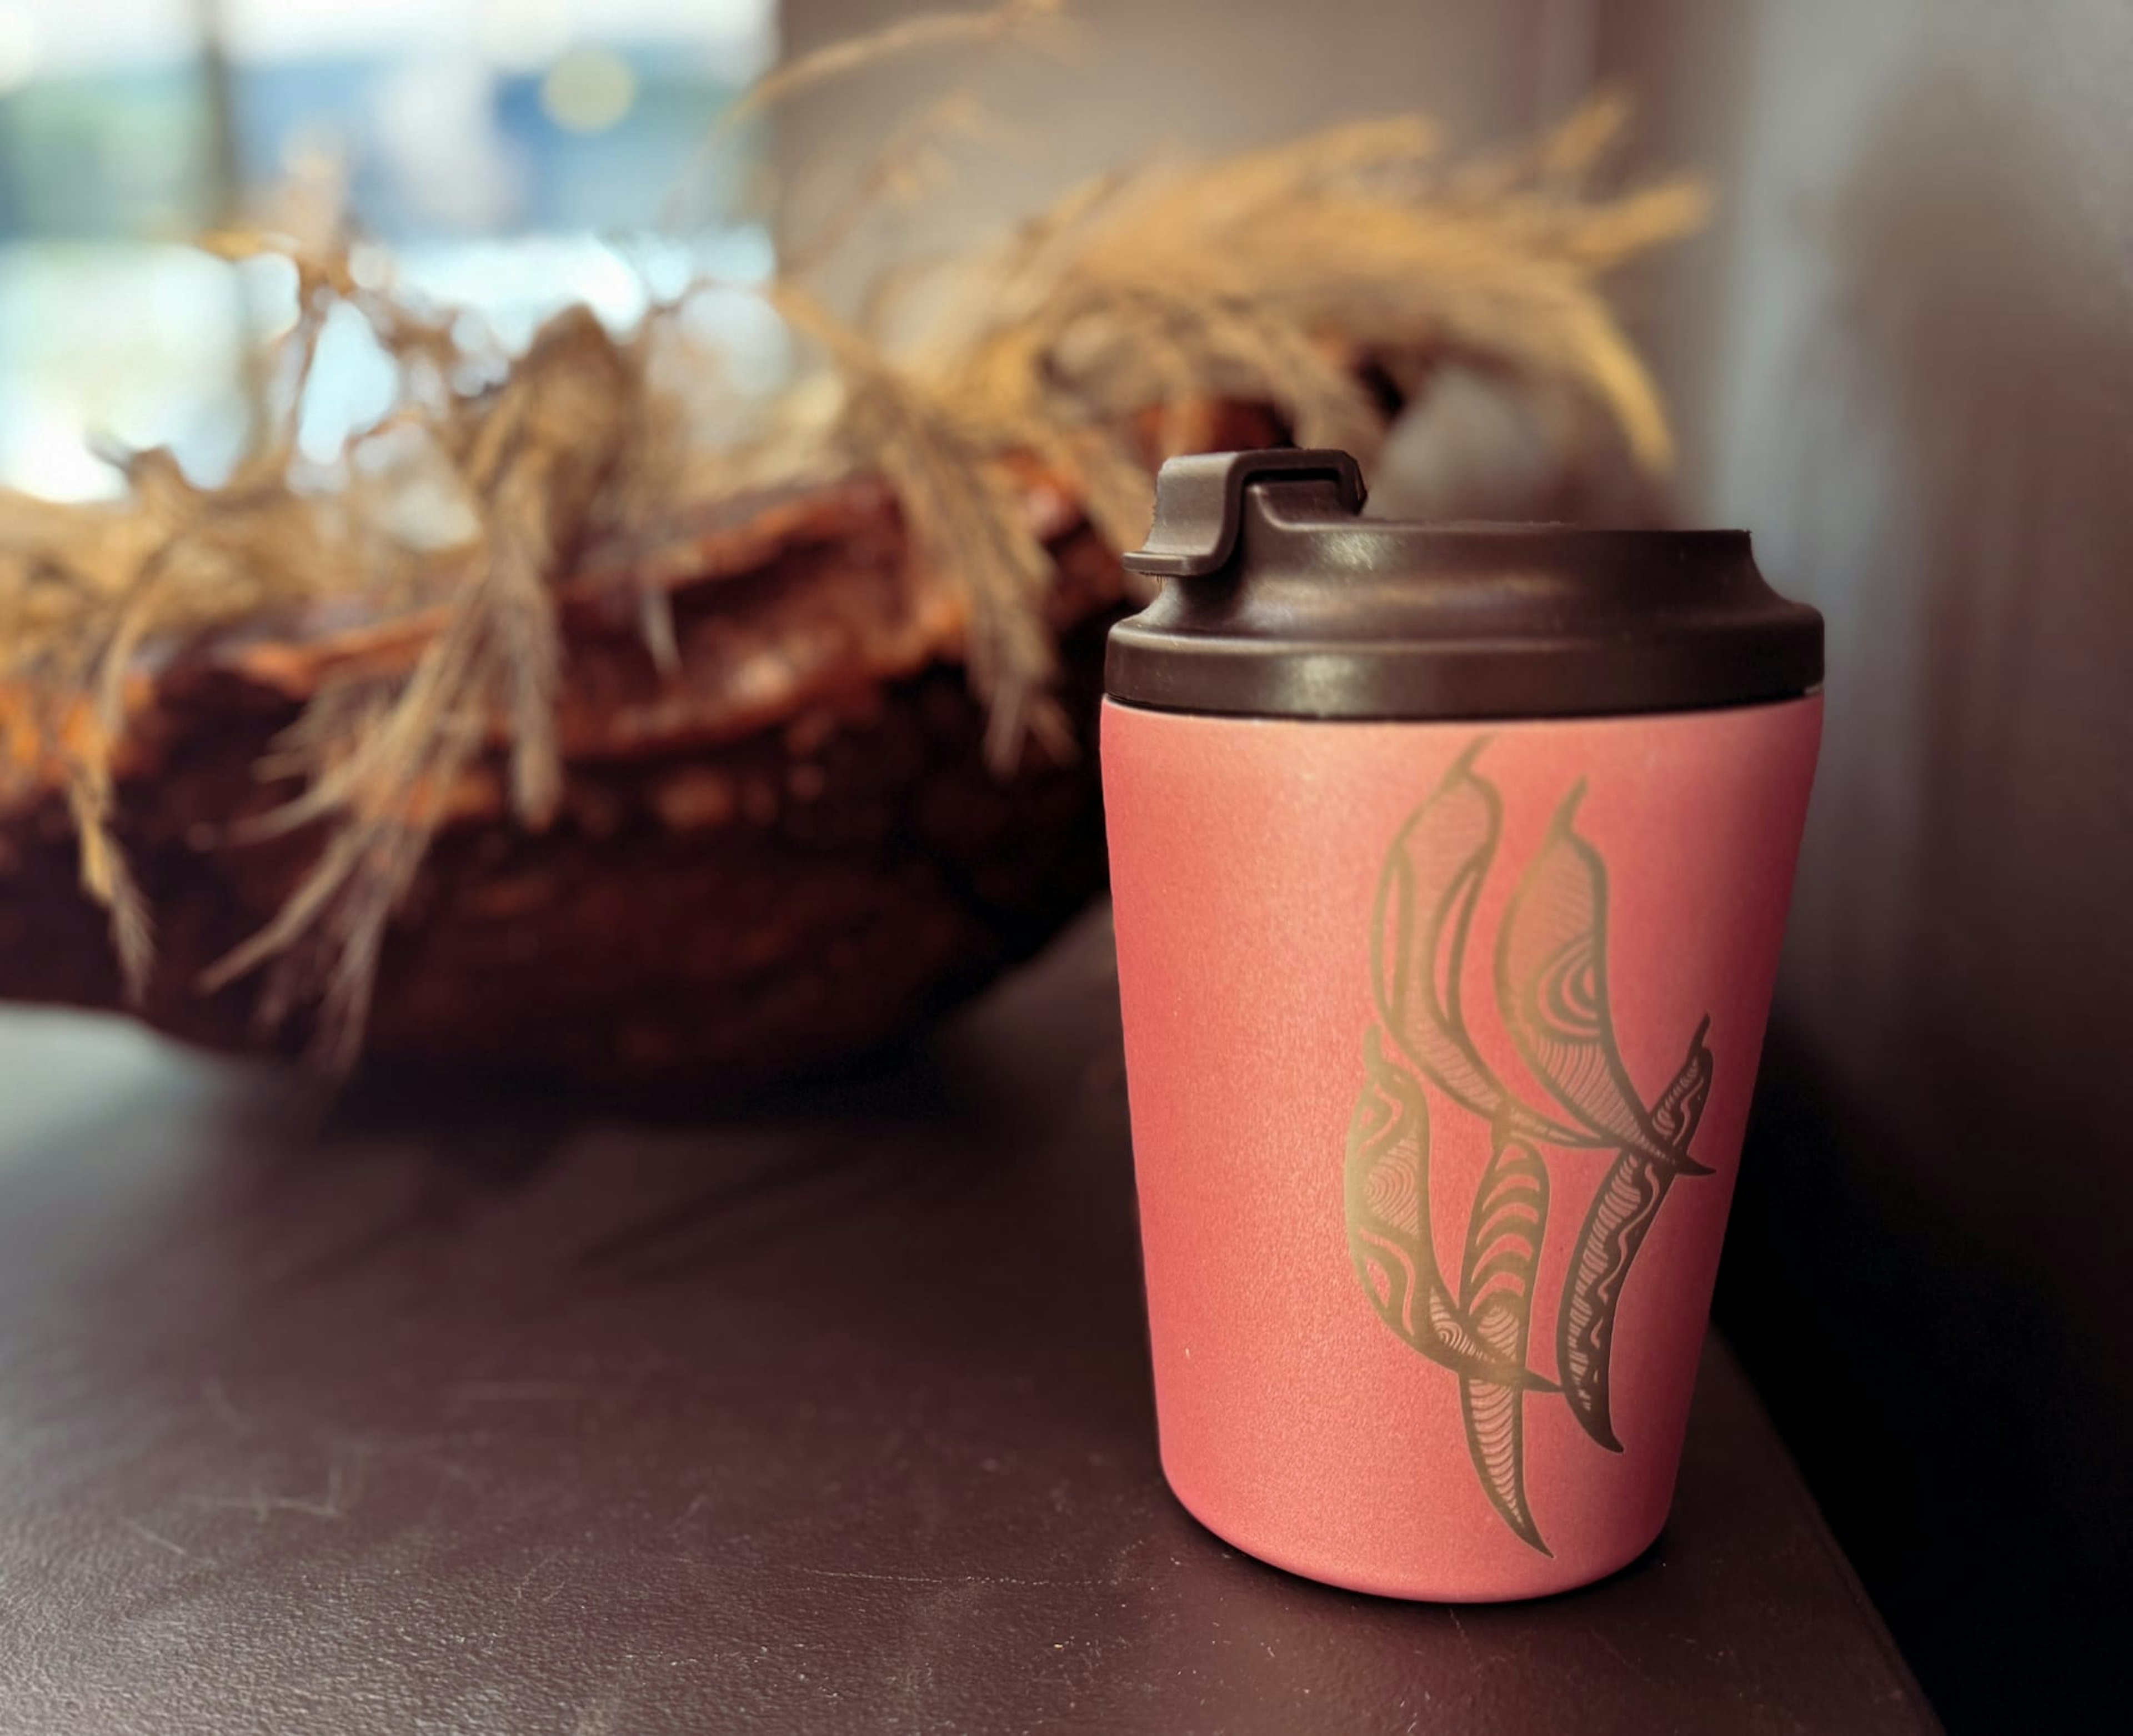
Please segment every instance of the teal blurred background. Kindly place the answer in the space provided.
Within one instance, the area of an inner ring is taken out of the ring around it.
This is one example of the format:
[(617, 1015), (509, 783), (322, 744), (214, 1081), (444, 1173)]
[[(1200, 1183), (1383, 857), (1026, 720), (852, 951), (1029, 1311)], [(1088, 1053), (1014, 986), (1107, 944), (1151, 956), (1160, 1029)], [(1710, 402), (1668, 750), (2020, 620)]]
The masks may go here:
[[(118, 482), (92, 444), (169, 445), (196, 478), (226, 471), (246, 437), (243, 355), (292, 316), (292, 274), (275, 261), (233, 269), (187, 246), (190, 237), (256, 209), (290, 173), (306, 166), (344, 181), (350, 214), (392, 248), (404, 283), (441, 301), (478, 310), (510, 344), (565, 301), (584, 301), (619, 326), (697, 269), (744, 281), (768, 271), (767, 232), (746, 219), (749, 140), (739, 137), (693, 186), (691, 241), (648, 242), (680, 172), (723, 108), (775, 55), (776, 0), (0, 0), (0, 483), (66, 499), (113, 492)], [(325, 457), (344, 430), (383, 408), (389, 373), (351, 315), (324, 344), (305, 428), (306, 445)], [(725, 330), (729, 353), (775, 359), (778, 337), (751, 298), (708, 297), (691, 315)]]

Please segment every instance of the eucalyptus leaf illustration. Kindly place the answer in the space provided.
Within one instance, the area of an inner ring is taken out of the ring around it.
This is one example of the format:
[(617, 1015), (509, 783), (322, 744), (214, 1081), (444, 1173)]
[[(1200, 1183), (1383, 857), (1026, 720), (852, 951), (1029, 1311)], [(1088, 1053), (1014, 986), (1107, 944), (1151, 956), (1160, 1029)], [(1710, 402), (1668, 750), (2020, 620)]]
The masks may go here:
[[(1688, 1054), (1675, 1079), (1652, 1106), (1651, 1118), (1655, 1128), (1671, 1149), (1685, 1157), (1707, 1100), (1714, 1073), (1713, 1058), (1705, 1042), (1711, 1021), (1706, 1015), (1691, 1039)], [(1684, 1172), (1708, 1172), (1703, 1166), (1683, 1163)]]
[(1365, 1290), (1383, 1322), (1418, 1353), (1452, 1369), (1517, 1392), (1533, 1387), (1553, 1392), (1557, 1385), (1523, 1367), (1524, 1334), (1514, 1354), (1508, 1354), (1479, 1331), (1446, 1284), (1435, 1253), (1431, 1218), (1429, 1176), (1431, 1133), (1428, 1100), (1422, 1083), (1386, 1055), (1375, 1026), (1365, 1036), (1365, 1080), (1351, 1119), (1346, 1171), (1348, 1233), (1352, 1257)]
[[(1474, 1334), (1494, 1356), (1509, 1367), (1524, 1366), (1534, 1290), (1548, 1211), (1548, 1176), (1540, 1155), (1531, 1144), (1514, 1137), (1500, 1137), (1494, 1158), (1476, 1193), (1462, 1262), (1460, 1296)], [(1527, 1500), (1524, 1461), (1524, 1397), (1519, 1387), (1467, 1374), (1461, 1381), (1461, 1407), (1470, 1453), (1490, 1499), (1510, 1527), (1532, 1547), (1549, 1555)]]
[(1478, 1052), (1465, 1022), (1461, 989), (1464, 961), (1475, 904), (1496, 851), (1501, 801), (1494, 786), (1471, 771), (1485, 737), (1463, 753), (1390, 844), (1381, 870), (1374, 911), (1373, 980), (1380, 1016), (1399, 1049), (1420, 1071), (1462, 1108), (1493, 1122), (1500, 1118), (1522, 1137), (1574, 1147), (1602, 1142), (1592, 1136), (1554, 1122), (1513, 1098)]
[(1346, 1223), (1351, 1256), (1380, 1319), (1409, 1344), (1419, 1344), (1429, 1331), (1430, 1301), (1443, 1288), (1433, 1250), (1429, 1196), (1430, 1123), (1427, 1099), (1418, 1083), (1386, 1061), (1376, 1027), (1372, 1026), (1365, 1041), (1365, 1080), (1351, 1117), (1346, 1167)]
[[(1346, 1216), (1351, 1252), (1366, 1294), (1382, 1321), (1418, 1354), (1455, 1372), (1470, 1455), (1484, 1492), (1507, 1527), (1533, 1549), (1549, 1553), (1527, 1495), (1524, 1461), (1527, 1392), (1562, 1391), (1577, 1425), (1600, 1446), (1620, 1452), (1611, 1410), (1611, 1349), (1621, 1291), (1660, 1207), (1677, 1177), (1711, 1173), (1689, 1153), (1713, 1080), (1707, 1017), (1697, 1028), (1679, 1072), (1647, 1108), (1622, 1060), (1609, 996), (1607, 869), (1598, 851), (1574, 829), (1582, 782), (1559, 805), (1541, 846), (1519, 879), (1497, 936), (1494, 979), (1498, 1013), (1526, 1068), (1562, 1108), (1561, 1118), (1519, 1096), (1481, 1056), (1461, 1003), (1465, 961), (1476, 906), (1499, 846), (1501, 796), (1473, 767), (1485, 737), (1461, 755), (1387, 846), (1372, 914), (1372, 996), (1380, 1021), (1365, 1033), (1364, 1078), (1346, 1147)], [(1546, 1149), (1612, 1150), (1615, 1155), (1580, 1227), (1557, 1317), (1558, 1384), (1528, 1367), (1532, 1308), (1550, 1208)], [(1493, 1157), (1473, 1199), (1456, 1293), (1440, 1271), (1432, 1234), (1431, 1090), (1490, 1125)]]
[(1543, 845), (1523, 877), (1500, 933), (1496, 961), (1498, 1003), (1524, 1059), (1577, 1121), (1605, 1143), (1635, 1150), (1664, 1166), (1707, 1172), (1666, 1142), (1652, 1122), (1621, 1060), (1611, 1014), (1608, 982), (1606, 869), (1597, 851), (1573, 830), (1574, 815), (1586, 790), (1582, 781), (1559, 806)]
[[(1619, 1152), (1595, 1197), (1579, 1233), (1558, 1320), (1558, 1359), (1567, 1401), (1581, 1426), (1595, 1441), (1611, 1450), (1623, 1450), (1611, 1426), (1611, 1377), (1612, 1339), (1623, 1285), (1675, 1177), (1688, 1171), (1658, 1162), (1639, 1151)], [(1702, 1041), (1707, 1019), (1697, 1032), (1680, 1075), (1654, 1107), (1652, 1119), (1663, 1129), (1671, 1125), (1683, 1148), (1692, 1137), (1710, 1087), (1712, 1058)]]
[(1558, 1320), (1558, 1360), (1567, 1401), (1581, 1426), (1599, 1445), (1620, 1451), (1611, 1416), (1611, 1350), (1616, 1314), (1629, 1272), (1676, 1176), (1710, 1173), (1688, 1152), (1711, 1082), (1713, 1060), (1704, 1041), (1709, 1019), (1698, 1027), (1681, 1070), (1648, 1112), (1621, 1059), (1611, 1012), (1608, 976), (1606, 870), (1599, 853), (1574, 830), (1574, 814), (1585, 791), (1582, 782), (1559, 806), (1545, 842), (1518, 887), (1498, 940), (1498, 999), (1523, 1058), (1577, 1120), (1620, 1144), (1581, 1230)]

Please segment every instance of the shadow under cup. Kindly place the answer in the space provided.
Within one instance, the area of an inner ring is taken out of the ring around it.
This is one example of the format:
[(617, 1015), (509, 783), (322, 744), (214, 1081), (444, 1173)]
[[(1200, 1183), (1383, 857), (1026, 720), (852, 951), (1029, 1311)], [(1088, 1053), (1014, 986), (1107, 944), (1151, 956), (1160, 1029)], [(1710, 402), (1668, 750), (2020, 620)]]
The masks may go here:
[(1666, 1519), (1768, 1010), (1819, 736), (1819, 619), (1768, 592), (1740, 535), (1389, 525), (1356, 518), (1361, 489), (1343, 454), (1278, 452), (1175, 461), (1165, 469), (1151, 544), (1132, 563), (1170, 579), (1156, 605), (1115, 632), (1101, 740), (1131, 1109), (1163, 1469), (1181, 1501), (1221, 1536), (1276, 1565), (1358, 1590), (1456, 1602), (1544, 1595), (1606, 1576), (1649, 1547)]

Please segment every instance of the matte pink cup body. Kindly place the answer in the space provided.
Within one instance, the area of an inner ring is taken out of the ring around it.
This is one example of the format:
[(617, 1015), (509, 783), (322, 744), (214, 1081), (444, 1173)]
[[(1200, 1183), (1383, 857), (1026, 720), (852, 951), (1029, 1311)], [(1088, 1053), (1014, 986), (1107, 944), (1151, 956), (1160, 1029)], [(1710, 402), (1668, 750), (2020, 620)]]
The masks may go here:
[(1102, 759), (1162, 1460), (1176, 1495), (1206, 1527), (1254, 1556), (1309, 1577), (1372, 1593), (1451, 1602), (1534, 1597), (1591, 1582), (1630, 1562), (1657, 1538), (1668, 1509), (1775, 970), (1819, 736), (1819, 698), (1677, 714), (1485, 724), (1324, 722), (1181, 714), (1106, 703)]

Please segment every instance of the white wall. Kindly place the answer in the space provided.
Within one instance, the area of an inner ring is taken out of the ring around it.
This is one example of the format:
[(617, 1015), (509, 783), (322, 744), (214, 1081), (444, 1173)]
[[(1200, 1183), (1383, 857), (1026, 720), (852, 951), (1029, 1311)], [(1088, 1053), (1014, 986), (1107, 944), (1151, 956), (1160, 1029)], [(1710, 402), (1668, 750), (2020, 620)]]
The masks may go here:
[(2109, 0), (1607, 0), (1599, 65), (1645, 92), (1652, 153), (1707, 166), (1722, 195), (1714, 232), (1659, 272), (1664, 313), (1649, 328), (1683, 430), (1685, 512), (1752, 528), (1765, 570), (1828, 617), (1827, 733), (1793, 921), (1779, 1020), (1806, 1084), (1744, 1185), (1743, 1203), (1782, 1222), (1737, 1226), (1737, 1296), (1798, 1383), (1791, 1408), (1818, 1486), (1954, 1729), (2098, 1727), (2123, 1710), (2104, 1647), (2082, 1637), (2133, 1551), (2133, 1319), (2121, 1293), (2133, 1171), (2119, 1093), (2133, 1021), (2133, 7)]
[[(1070, 62), (1047, 61), (1019, 49), (927, 54), (792, 103), (780, 116), (776, 156), (787, 179), (778, 204), (787, 235), (823, 207), (826, 164), (840, 176), (917, 103), (969, 84), (1007, 134), (966, 161), (949, 196), (916, 208), (894, 227), (893, 251), (919, 251), (965, 243), (1096, 171), (1173, 144), (1210, 149), (1274, 140), (1338, 119), (1422, 107), (1441, 118), (1454, 139), (1469, 142), (1518, 135), (1563, 113), (1586, 90), (1592, 50), (1593, 0), (1078, 0), (1082, 46)], [(912, 0), (785, 0), (781, 27), (787, 55), (925, 9)]]

